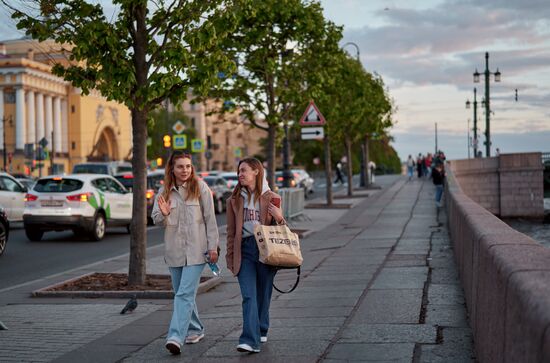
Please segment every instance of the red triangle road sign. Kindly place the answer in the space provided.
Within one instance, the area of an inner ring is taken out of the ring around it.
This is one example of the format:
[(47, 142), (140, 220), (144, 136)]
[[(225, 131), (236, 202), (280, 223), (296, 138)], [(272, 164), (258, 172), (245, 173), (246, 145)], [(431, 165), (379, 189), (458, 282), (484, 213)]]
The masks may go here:
[(312, 126), (323, 125), (327, 122), (324, 117), (319, 110), (315, 104), (314, 101), (310, 101), (310, 102), (299, 122), (301, 126)]

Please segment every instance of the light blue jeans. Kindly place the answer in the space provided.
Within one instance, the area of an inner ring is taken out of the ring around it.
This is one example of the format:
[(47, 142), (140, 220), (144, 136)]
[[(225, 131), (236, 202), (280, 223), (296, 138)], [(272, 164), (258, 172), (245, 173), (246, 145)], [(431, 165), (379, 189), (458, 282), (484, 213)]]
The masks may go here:
[(183, 344), (187, 336), (204, 333), (204, 328), (199, 318), (195, 299), (200, 279), (201, 274), (204, 268), (205, 264), (198, 265), (194, 265), (178, 267), (169, 267), (173, 289), (175, 293), (174, 300), (174, 308), (170, 325), (167, 336), (167, 340), (172, 340)]
[(437, 204), (440, 204), (441, 202), (442, 195), (443, 193), (444, 187), (441, 183), (441, 185), (435, 185), (436, 189), (435, 199)]

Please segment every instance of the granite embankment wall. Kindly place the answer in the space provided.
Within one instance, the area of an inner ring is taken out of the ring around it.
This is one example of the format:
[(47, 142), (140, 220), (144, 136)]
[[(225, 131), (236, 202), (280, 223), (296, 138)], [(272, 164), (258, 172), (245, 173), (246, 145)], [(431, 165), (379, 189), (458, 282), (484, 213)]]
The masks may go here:
[[(472, 198), (463, 191), (462, 182), (466, 180), (468, 186), (475, 174), (454, 174), (454, 168), (463, 161), (452, 161), (447, 180), (446, 201), (449, 228), (469, 313), (471, 327), (473, 331), (477, 357), (480, 362), (550, 362), (550, 251), (525, 235), (511, 228), (494, 215), (497, 203), (488, 197), (491, 193), (485, 191), (485, 198), (481, 192)], [(495, 177), (484, 171), (479, 167), (478, 176), (495, 186)], [(500, 166), (500, 183), (509, 176), (501, 174), (511, 172), (508, 163), (504, 169), (501, 155)], [(498, 173), (495, 158), (478, 161)], [(525, 169), (520, 173), (531, 173), (536, 171), (524, 166), (519, 167)], [(530, 193), (538, 193), (538, 186), (532, 185)], [(501, 199), (501, 210), (507, 204)], [(488, 205), (492, 210), (484, 209), (483, 204)], [(531, 206), (525, 205), (526, 210), (531, 210)]]

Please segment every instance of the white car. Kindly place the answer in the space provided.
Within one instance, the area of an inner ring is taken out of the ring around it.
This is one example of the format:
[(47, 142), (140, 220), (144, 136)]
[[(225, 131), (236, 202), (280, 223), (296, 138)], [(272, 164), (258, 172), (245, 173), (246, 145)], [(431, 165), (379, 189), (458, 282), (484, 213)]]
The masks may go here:
[(0, 205), (4, 207), (7, 217), (10, 222), (17, 221), (21, 221), (25, 204), (24, 199), (28, 188), (23, 185), (15, 178), (9, 174), (4, 172), (0, 172)]
[(114, 178), (108, 175), (94, 174), (74, 174), (63, 176), (50, 176), (39, 179), (34, 186), (33, 190), (28, 192), (25, 198), (25, 207), (23, 215), (24, 228), (27, 237), (32, 241), (40, 241), (45, 231), (59, 231), (71, 229), (76, 235), (85, 234), (89, 235), (90, 239), (98, 241), (104, 237), (106, 226), (127, 226), (128, 232), (132, 214), (132, 194)]
[(223, 178), (228, 181), (228, 186), (232, 191), (234, 188), (238, 183), (238, 176), (237, 172), (222, 172), (218, 174), (218, 176)]

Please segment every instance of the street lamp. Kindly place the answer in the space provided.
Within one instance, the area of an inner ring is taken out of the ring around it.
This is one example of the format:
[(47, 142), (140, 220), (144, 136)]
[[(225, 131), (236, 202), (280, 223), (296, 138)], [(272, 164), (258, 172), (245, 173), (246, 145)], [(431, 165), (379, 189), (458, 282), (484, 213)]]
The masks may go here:
[[(283, 147), (283, 171), (282, 175), (283, 179), (283, 188), (290, 188), (291, 184), (292, 175), (290, 169), (290, 146), (289, 133), (288, 126), (293, 124), (293, 121), (284, 120), (283, 123), (284, 134)], [(294, 53), (294, 44), (287, 44), (286, 49), (281, 52), (281, 62), (285, 62), (285, 59), (291, 58)], [(288, 80), (285, 80), (285, 86), (289, 85), (288, 84)]]
[[(365, 155), (368, 151), (367, 137), (365, 140), (362, 144), (361, 142), (360, 166), (360, 187), (365, 187), (367, 184), (365, 179), (366, 169), (367, 159), (366, 161)], [(356, 58), (359, 63), (360, 61), (360, 52), (359, 48), (357, 44), (353, 42), (347, 42), (341, 47), (344, 48), (349, 45), (354, 46), (356, 49)]]
[[(490, 89), (489, 91), (490, 86), (489, 83), (491, 74), (494, 74), (494, 82), (501, 82), (501, 74), (498, 68), (496, 72), (493, 73), (489, 71), (489, 54), (487, 51), (485, 54), (485, 65), (486, 67), (484, 72), (485, 82), (485, 103), (486, 131), (485, 133), (486, 139), (485, 143), (486, 147), (486, 156), (490, 157), (491, 152), (490, 125)], [(476, 70), (473, 75), (474, 79), (474, 83), (479, 83), (479, 79), (480, 73)]]
[[(473, 142), (474, 158), (478, 158), (477, 144), (478, 146), (477, 131), (477, 90), (478, 89), (474, 88), (473, 112)], [(466, 109), (469, 109), (471, 104), (469, 100), (467, 100), (466, 103)], [(474, 76), (475, 78), (475, 73)]]

